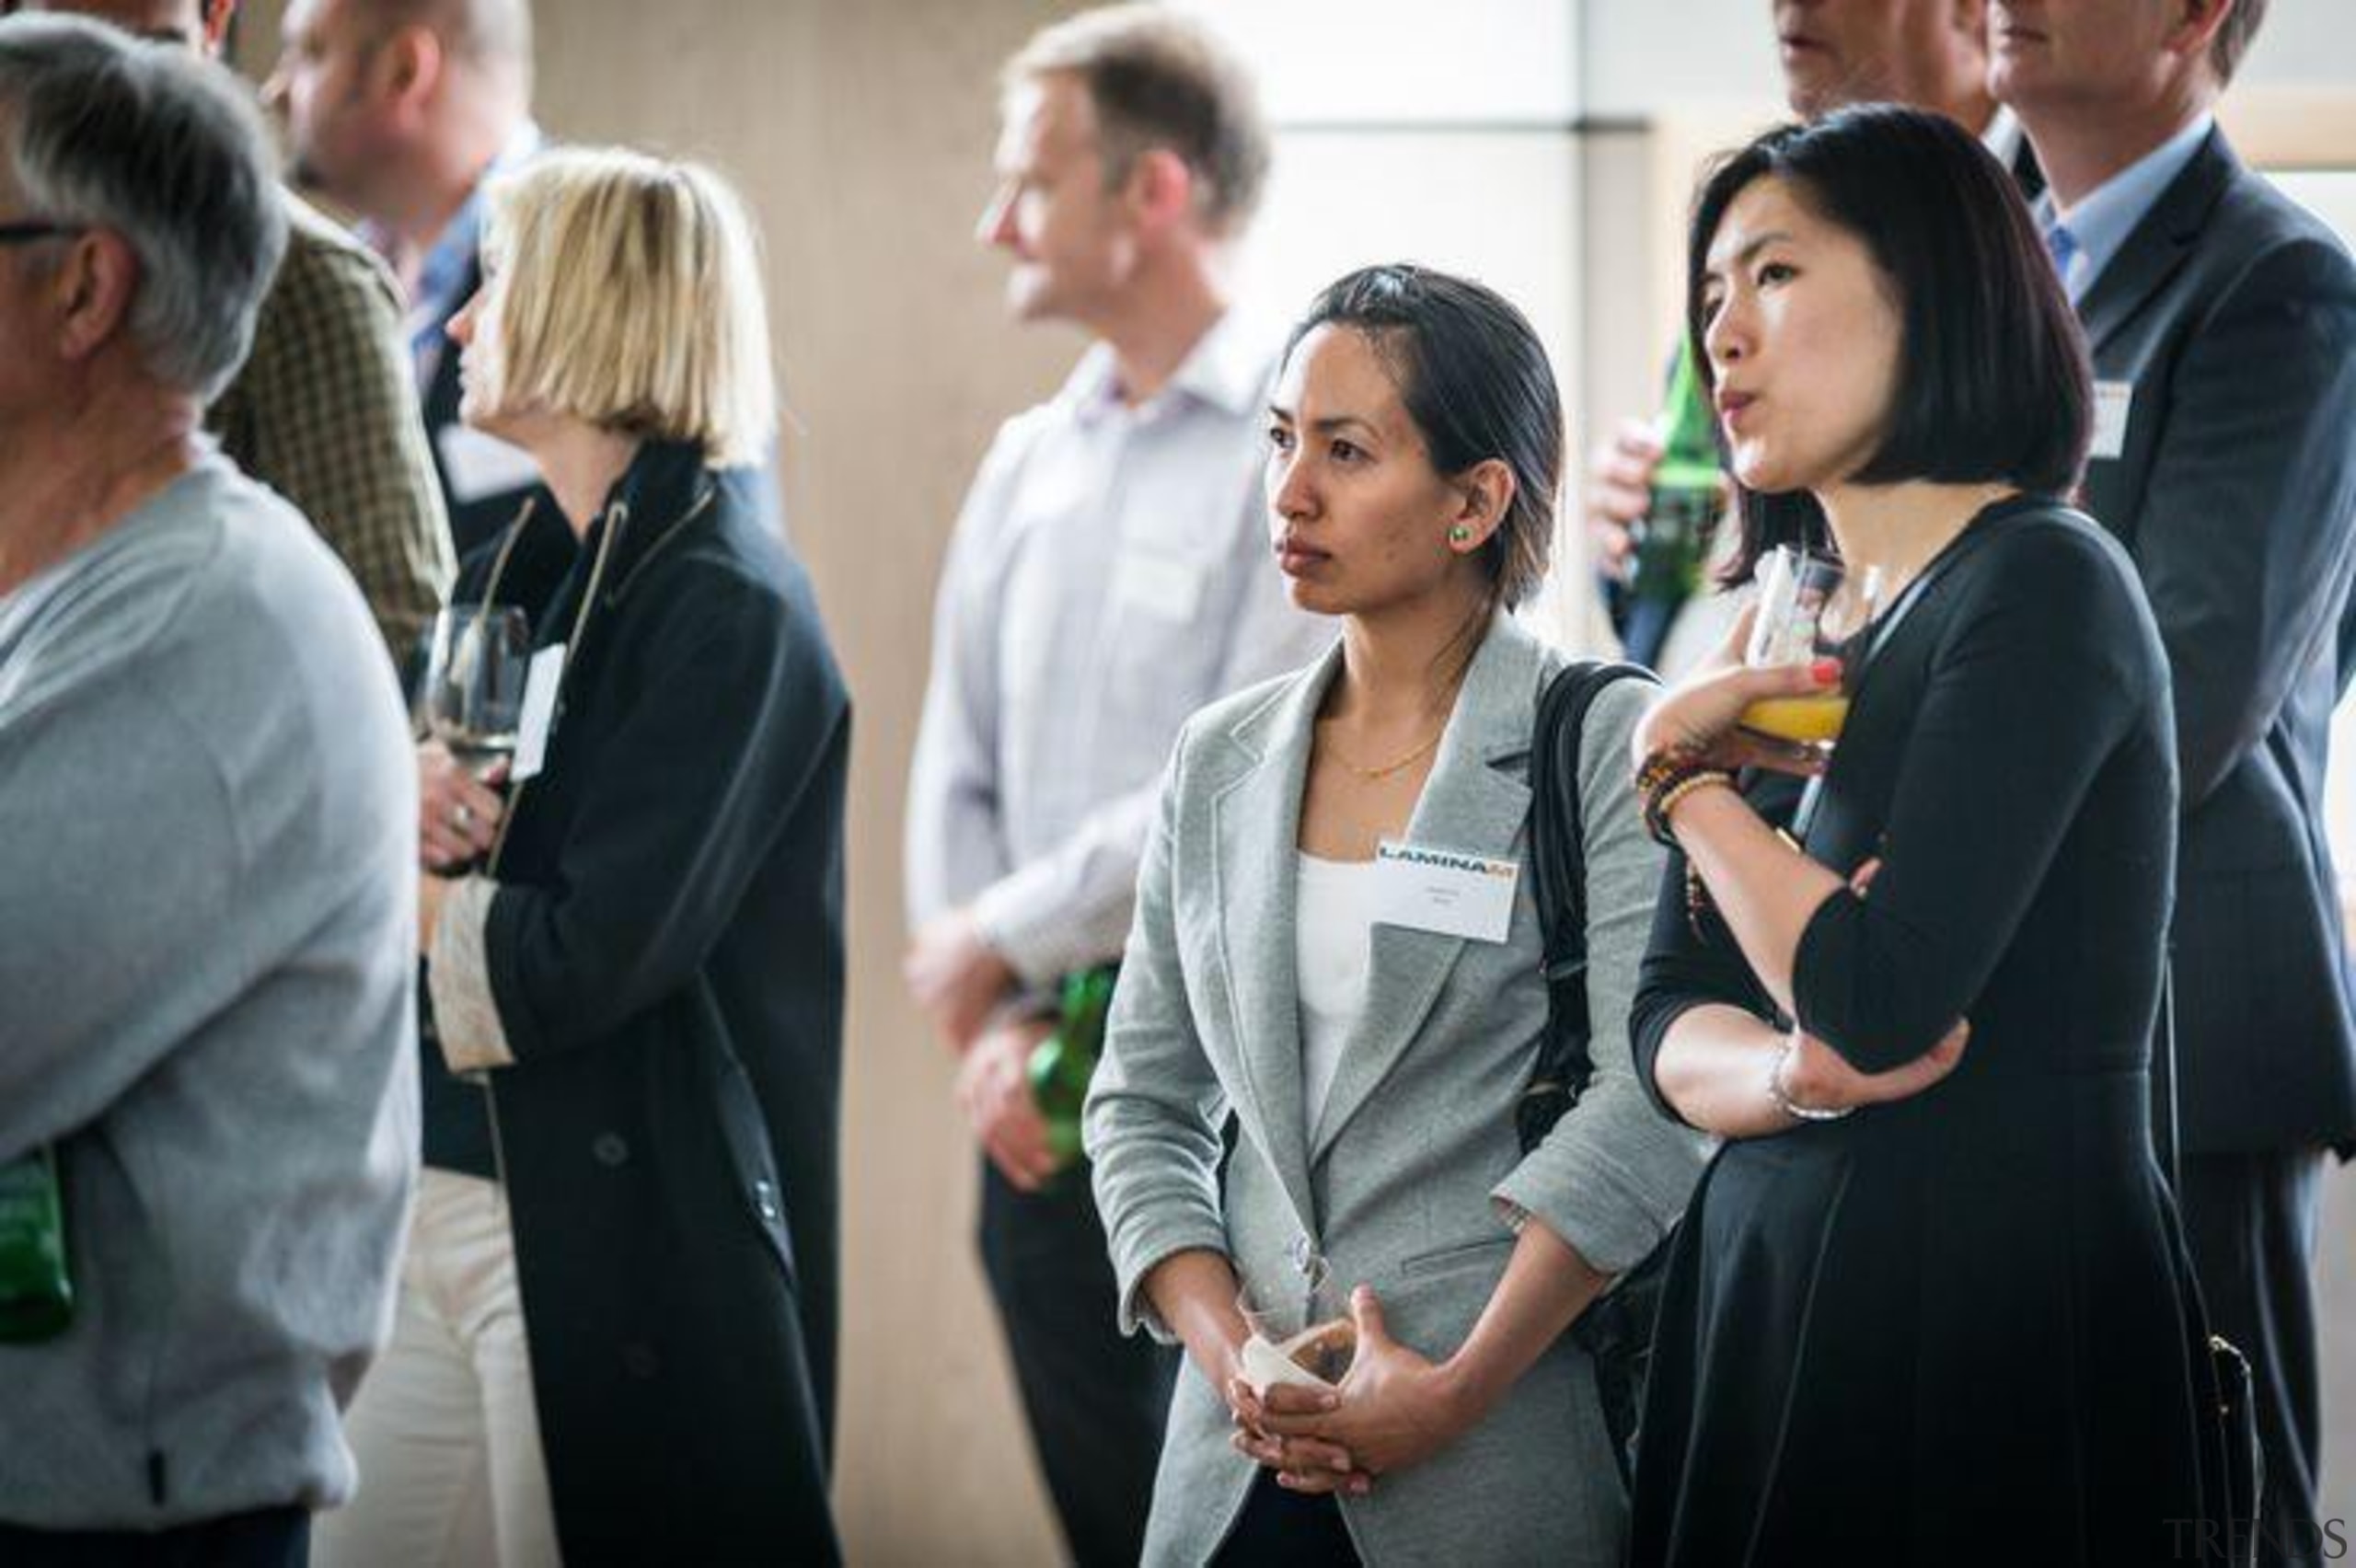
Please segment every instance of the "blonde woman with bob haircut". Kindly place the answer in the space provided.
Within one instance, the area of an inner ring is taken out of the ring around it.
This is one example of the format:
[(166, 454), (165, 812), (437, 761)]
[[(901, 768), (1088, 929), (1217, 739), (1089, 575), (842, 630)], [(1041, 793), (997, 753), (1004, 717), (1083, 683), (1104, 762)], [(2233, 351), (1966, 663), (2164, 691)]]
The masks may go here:
[[(541, 767), (472, 778), (434, 744), (420, 747), (430, 1014), (425, 1167), (392, 1348), (351, 1415), (366, 1483), (360, 1502), (323, 1532), (325, 1563), (835, 1561), (825, 1472), (835, 1314), (837, 1116), (842, 987), (842, 845), (849, 705), (803, 570), (785, 552), (756, 472), (775, 424), (767, 329), (753, 228), (737, 197), (709, 170), (621, 151), (552, 153), (491, 187), (483, 289), (456, 317), (467, 422), (532, 455), (556, 507), (523, 515), (463, 565), (456, 601), (523, 607), (552, 692)], [(473, 1136), (491, 1151), (487, 1174), (441, 1158)]]

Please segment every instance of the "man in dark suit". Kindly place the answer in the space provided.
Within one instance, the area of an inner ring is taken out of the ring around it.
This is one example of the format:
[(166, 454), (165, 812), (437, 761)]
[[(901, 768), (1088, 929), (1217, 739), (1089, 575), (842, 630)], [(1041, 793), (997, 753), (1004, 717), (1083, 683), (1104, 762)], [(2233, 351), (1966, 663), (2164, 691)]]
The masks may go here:
[(459, 422), (458, 356), (446, 337), (446, 323), (479, 287), (483, 184), (536, 152), (541, 137), (530, 116), (532, 27), (528, 0), (291, 0), (283, 27), (284, 52), (265, 94), (285, 121), (298, 179), (365, 219), (368, 236), (393, 266), (410, 304), (406, 326), (425, 420), (460, 559), (501, 531), (538, 487), (537, 470), (523, 452)]
[(2323, 225), (2240, 164), (2210, 114), (2258, 25), (2264, 0), (1998, 0), (1992, 14), (1992, 86), (2023, 121), (2051, 185), (2038, 215), (2092, 345), (2098, 417), (2084, 500), (2136, 557), (2173, 664), (2182, 790), (2182, 847), (2173, 951), (2181, 1207), (2215, 1328), (2252, 1356), (2268, 1471), (2260, 1539), (2266, 1562), (2313, 1562), (2322, 1554), (2316, 1517), (2319, 1401), (2310, 1271), (2325, 1152), (2356, 1144), (2356, 1045), (2347, 959), (2322, 815), (2328, 721), (2339, 690), (2336, 636), (2356, 567), (2356, 266)]

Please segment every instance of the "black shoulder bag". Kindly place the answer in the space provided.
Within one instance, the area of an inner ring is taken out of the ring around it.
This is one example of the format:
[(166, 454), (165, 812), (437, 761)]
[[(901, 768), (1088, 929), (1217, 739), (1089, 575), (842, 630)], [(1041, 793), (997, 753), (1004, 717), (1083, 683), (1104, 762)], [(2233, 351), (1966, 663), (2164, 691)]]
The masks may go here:
[[(1594, 1074), (1587, 987), (1585, 870), (1578, 766), (1584, 723), (1597, 696), (1619, 679), (1654, 679), (1638, 665), (1583, 661), (1568, 667), (1552, 682), (1539, 702), (1528, 769), (1531, 798), (1529, 858), (1542, 930), (1549, 1015), (1532, 1077), (1516, 1104), (1516, 1127), (1524, 1153), (1535, 1149), (1585, 1093)], [(1669, 1244), (1667, 1239), (1573, 1320), (1568, 1336), (1591, 1356), (1605, 1422), (1624, 1485), (1632, 1476), (1634, 1442)]]
[[(2225, 1562), (2236, 1568), (2253, 1568), (2258, 1559), (2264, 1464), (2257, 1426), (2254, 1377), (2249, 1362), (2237, 1346), (2209, 1329), (2206, 1309), (2188, 1253), (2177, 1260), (2183, 1309), (2194, 1331), (2192, 1364), (2196, 1396), (2209, 1406), (2199, 1431), (2202, 1505), (2210, 1521), (2223, 1524), (2226, 1537)], [(2171, 958), (2163, 970), (2159, 1033), (2154, 1047), (2154, 1065), (2160, 1071), (2158, 1122), (2166, 1137), (2165, 1167), (2171, 1190), (2180, 1200), (2183, 1181)]]

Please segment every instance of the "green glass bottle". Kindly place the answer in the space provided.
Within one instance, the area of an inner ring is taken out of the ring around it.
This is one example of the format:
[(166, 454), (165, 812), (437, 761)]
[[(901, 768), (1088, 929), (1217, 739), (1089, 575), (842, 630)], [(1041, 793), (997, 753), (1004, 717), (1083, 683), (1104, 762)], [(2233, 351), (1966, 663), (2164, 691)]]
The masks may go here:
[(1057, 1027), (1034, 1050), (1027, 1067), (1034, 1100), (1045, 1122), (1049, 1146), (1062, 1166), (1071, 1165), (1081, 1154), (1080, 1115), (1087, 1090), (1102, 1050), (1116, 967), (1105, 966), (1068, 974), (1062, 983)]
[(1637, 528), (1635, 566), (1631, 586), (1637, 597), (1680, 603), (1700, 591), (1703, 566), (1723, 502), (1722, 478), (1712, 432), (1713, 423), (1689, 340), (1680, 345), (1660, 419), (1664, 453), (1653, 478), (1648, 513)]
[(0, 1343), (23, 1343), (49, 1339), (64, 1332), (72, 1317), (73, 1293), (67, 1262), (61, 1185), (53, 1147), (48, 1146), (0, 1167)]

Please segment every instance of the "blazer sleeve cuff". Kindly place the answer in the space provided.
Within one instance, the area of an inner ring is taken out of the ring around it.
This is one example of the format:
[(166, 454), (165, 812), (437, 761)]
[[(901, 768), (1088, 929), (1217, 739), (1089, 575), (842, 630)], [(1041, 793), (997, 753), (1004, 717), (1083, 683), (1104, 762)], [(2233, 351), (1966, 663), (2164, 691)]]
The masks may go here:
[(429, 960), (428, 981), (436, 1027), (446, 1063), (453, 1073), (460, 1074), (512, 1066), (515, 1060), (492, 992), (485, 932), (498, 884), (481, 876), (468, 876), (456, 882), (445, 897)]
[(1126, 1248), (1116, 1246), (1114, 1262), (1119, 1289), (1118, 1327), (1125, 1337), (1142, 1332), (1161, 1344), (1178, 1344), (1178, 1338), (1154, 1309), (1143, 1286), (1153, 1269), (1171, 1257), (1186, 1251), (1207, 1251), (1223, 1257), (1228, 1254), (1227, 1238), (1221, 1226), (1196, 1222), (1172, 1227)]
[(1631, 1095), (1629, 1107), (1653, 1124), (1632, 1147), (1605, 1150), (1591, 1132), (1576, 1125), (1582, 1116), (1606, 1109), (1602, 1096), (1590, 1096), (1491, 1191), (1501, 1222), (1517, 1230), (1516, 1213), (1543, 1224), (1599, 1272), (1617, 1275), (1641, 1262), (1665, 1238), (1682, 1211), (1709, 1150), (1708, 1139), (1653, 1118), (1651, 1111)]

